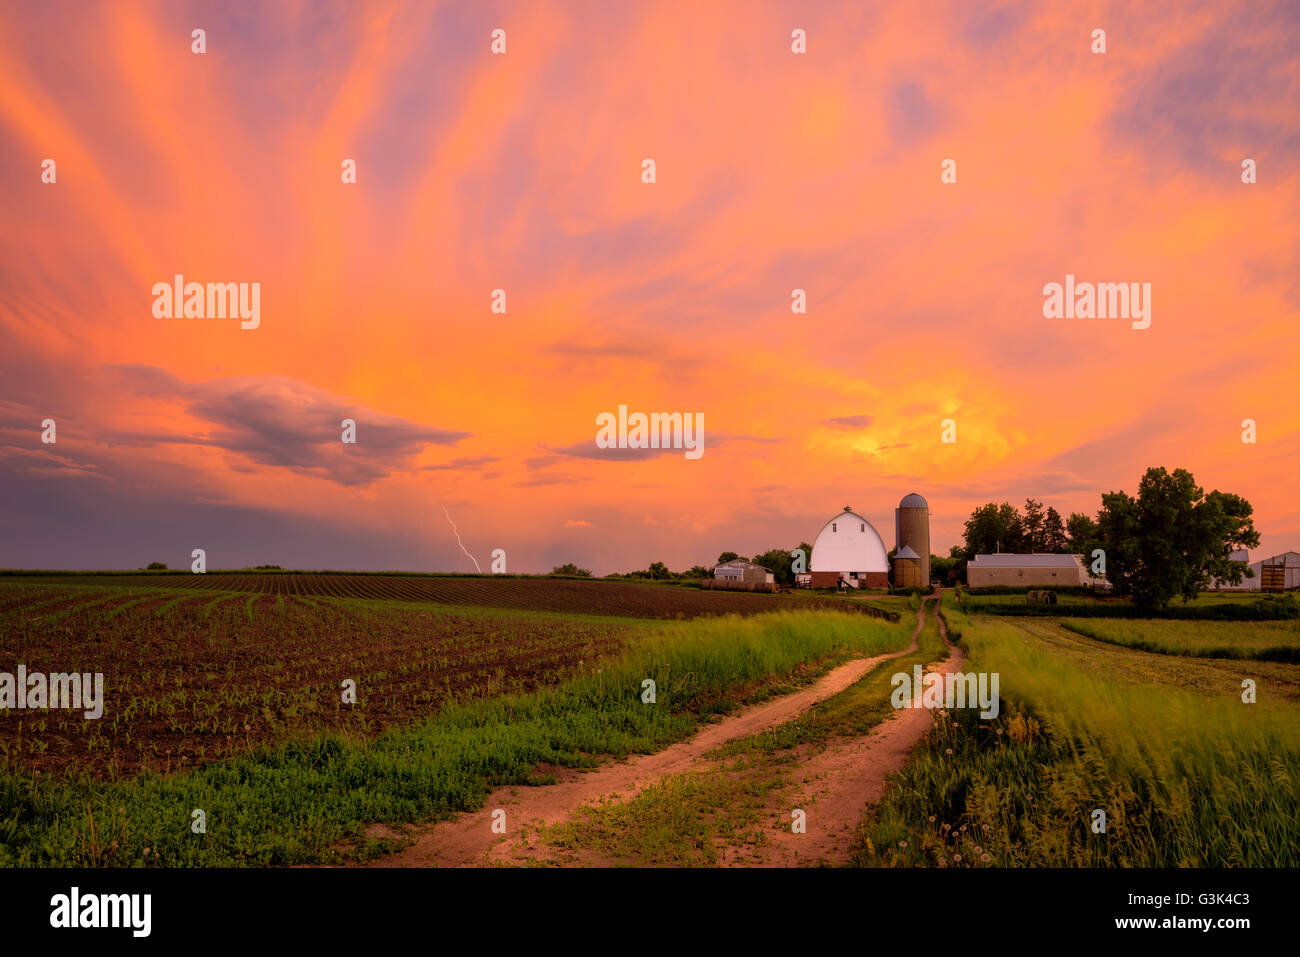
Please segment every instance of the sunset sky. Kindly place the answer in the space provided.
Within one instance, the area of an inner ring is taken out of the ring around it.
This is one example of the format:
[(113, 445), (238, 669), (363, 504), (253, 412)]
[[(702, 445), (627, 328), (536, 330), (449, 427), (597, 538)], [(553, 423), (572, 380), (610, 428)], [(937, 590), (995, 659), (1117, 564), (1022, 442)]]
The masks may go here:
[[(209, 566), (474, 571), (442, 509), (485, 571), (493, 548), (505, 548), (509, 572), (540, 572), (570, 560), (602, 574), (664, 561), (674, 569), (807, 541), (846, 504), (867, 516), (892, 548), (894, 506), (912, 490), (930, 500), (934, 551), (946, 555), (973, 505), (1035, 496), (1063, 513), (1097, 510), (1102, 491), (1135, 488), (1147, 466), (1189, 467), (1201, 485), (1246, 496), (1264, 540), (1252, 559), (1300, 546), (1300, 404), (1295, 399), (1300, 307), (1300, 7), (1295, 4), (974, 4), (536, 2), (506, 3), (11, 3), (0, 9), (0, 567), (135, 568), (154, 560), (187, 569), (191, 548), (206, 548)], [(597, 414), (631, 410), (704, 413), (705, 455), (629, 454), (595, 447)], [(1045, 319), (1043, 287), (1072, 273), (1081, 281), (1152, 283), (1151, 328), (1116, 319)], [(244, 330), (237, 319), (155, 318), (151, 288), (179, 273), (188, 281), (261, 283), (260, 327)], [(807, 315), (791, 314), (791, 290), (807, 290)], [(357, 445), (339, 441), (345, 417), (357, 420)], [(57, 421), (57, 444), (41, 443), (42, 419)], [(1242, 183), (1242, 159), (1256, 160), (1258, 183)], [(956, 160), (957, 183), (939, 181), (943, 160)], [(793, 29), (806, 30), (807, 54), (791, 52)], [(1241, 442), (1245, 418), (1257, 421), (1258, 443)], [(489, 309), (496, 288), (507, 291), (506, 315)], [(207, 53), (190, 52), (195, 28), (206, 30)], [(490, 52), (495, 28), (506, 31), (507, 53)], [(1095, 28), (1106, 30), (1106, 53), (1090, 52)], [(347, 158), (357, 161), (357, 183), (340, 182)], [(56, 183), (41, 182), (44, 159), (56, 160)], [(656, 162), (657, 183), (641, 182), (645, 158)], [(946, 418), (956, 420), (957, 442), (940, 441)]]

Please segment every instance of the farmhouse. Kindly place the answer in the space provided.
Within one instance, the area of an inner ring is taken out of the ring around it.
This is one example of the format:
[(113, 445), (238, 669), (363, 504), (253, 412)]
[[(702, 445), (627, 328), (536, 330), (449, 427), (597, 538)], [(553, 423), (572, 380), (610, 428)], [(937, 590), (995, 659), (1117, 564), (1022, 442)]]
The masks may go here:
[(870, 522), (847, 506), (842, 512), (828, 520), (814, 541), (808, 574), (801, 576), (800, 584), (816, 588), (839, 587), (888, 587), (888, 567), (887, 551), (881, 538)]
[(1085, 571), (1079, 555), (1065, 554), (1007, 554), (979, 554), (967, 565), (967, 582), (971, 588), (997, 586), (1078, 586), (1086, 583)]

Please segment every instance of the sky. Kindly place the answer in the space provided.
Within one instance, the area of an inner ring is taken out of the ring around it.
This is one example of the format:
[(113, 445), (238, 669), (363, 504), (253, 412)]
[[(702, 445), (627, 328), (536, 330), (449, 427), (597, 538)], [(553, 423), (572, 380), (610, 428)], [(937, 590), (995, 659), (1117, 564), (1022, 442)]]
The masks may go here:
[[(502, 548), (509, 572), (543, 572), (569, 561), (603, 574), (665, 561), (673, 570), (808, 541), (845, 505), (866, 516), (892, 548), (894, 506), (913, 490), (931, 503), (933, 551), (945, 555), (975, 505), (1034, 497), (1063, 513), (1097, 511), (1103, 491), (1135, 489), (1146, 467), (1190, 468), (1200, 484), (1247, 497), (1263, 540), (1253, 559), (1300, 546), (1300, 405), (1294, 398), (1300, 293), (1300, 5), (1291, 4), (737, 3), (53, 3), (0, 5), (0, 568), (136, 568), (155, 560), (183, 569), (200, 546), (211, 569), (248, 566), (472, 572)], [(703, 415), (704, 455), (597, 448), (596, 418), (619, 409)], [(1044, 316), (1044, 286), (1076, 281), (1151, 283), (1150, 322)], [(157, 317), (154, 288), (180, 274), (188, 281), (260, 283), (258, 327), (231, 318)], [(356, 444), (342, 442), (342, 419), (356, 421)]]

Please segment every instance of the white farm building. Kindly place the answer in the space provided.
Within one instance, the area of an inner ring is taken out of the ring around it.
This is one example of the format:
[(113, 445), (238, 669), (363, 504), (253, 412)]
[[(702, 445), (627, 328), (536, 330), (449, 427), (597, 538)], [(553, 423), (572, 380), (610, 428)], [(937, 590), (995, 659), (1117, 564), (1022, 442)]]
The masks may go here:
[(844, 511), (828, 520), (814, 541), (807, 583), (816, 588), (838, 587), (842, 584), (848, 587), (888, 587), (888, 564), (887, 550), (882, 539), (870, 522), (846, 506)]
[(1088, 577), (1080, 556), (1071, 554), (977, 554), (967, 567), (967, 582), (971, 588), (998, 586), (1026, 587), (1031, 586), (1077, 586), (1088, 583)]
[[(1248, 564), (1248, 568), (1253, 572), (1253, 577), (1243, 579), (1240, 584), (1234, 586), (1225, 582), (1215, 581), (1210, 587), (1226, 590), (1290, 590), (1300, 588), (1300, 554), (1295, 551), (1289, 551)], [(1232, 554), (1231, 559), (1247, 565), (1247, 554), (1244, 550)]]

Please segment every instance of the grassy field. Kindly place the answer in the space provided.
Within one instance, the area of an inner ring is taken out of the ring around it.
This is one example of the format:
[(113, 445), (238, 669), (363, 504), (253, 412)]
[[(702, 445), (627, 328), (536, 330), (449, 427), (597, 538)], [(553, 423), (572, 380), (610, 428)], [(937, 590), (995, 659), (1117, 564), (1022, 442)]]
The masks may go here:
[(1223, 622), (1215, 621), (1121, 620), (1081, 620), (1068, 618), (1060, 621), (1064, 627), (1084, 636), (1134, 649), (1162, 654), (1300, 663), (1300, 621)]
[[(309, 722), (284, 738), (236, 741), (233, 753), (98, 777), (80, 757), (43, 769), (18, 761), (0, 774), (0, 865), (201, 866), (275, 865), (353, 859), (379, 852), (386, 845), (362, 840), (366, 824), (426, 821), (479, 807), (493, 786), (546, 783), (548, 767), (589, 767), (604, 757), (654, 751), (689, 735), (712, 717), (806, 683), (852, 655), (874, 654), (906, 645), (904, 626), (845, 610), (789, 611), (678, 622), (561, 618), (553, 616), (305, 599), (303, 607), (278, 596), (159, 593), (36, 585), (3, 590), (0, 613), (23, 627), (24, 649), (41, 649), (44, 667), (85, 671), (99, 653), (141, 674), (107, 674), (104, 722), (120, 722), (115, 730), (88, 730), (65, 746), (73, 751), (103, 735), (121, 736), (123, 747), (150, 750), (144, 705), (127, 721), (121, 714), (138, 697), (181, 715), (201, 697), (200, 711), (219, 726), (249, 714), (249, 682), (276, 703), (331, 684), (340, 669), (354, 673), (359, 686), (398, 687), (392, 701), (409, 701), (384, 728), (379, 718), (317, 729)], [(533, 686), (513, 689), (508, 665), (491, 656), (528, 642), (554, 662), (532, 676)], [(0, 712), (0, 738), (12, 753), (30, 754), (31, 712)], [(471, 683), (445, 698), (443, 657), (469, 666)], [(658, 684), (654, 706), (640, 700), (646, 678)], [(195, 808), (206, 813), (207, 833), (190, 831)], [(6, 638), (7, 664), (15, 658)]]
[[(1090, 640), (1045, 619), (970, 618), (950, 607), (947, 613), (972, 657), (968, 669), (999, 673), (1004, 706), (998, 719), (983, 722), (966, 710), (939, 720), (862, 827), (853, 861), (863, 866), (1104, 866), (1293, 867), (1300, 864), (1300, 779), (1300, 668), (1267, 662), (1171, 658)], [(1258, 704), (1242, 702), (1242, 681), (1249, 677), (1258, 683)], [(1093, 832), (1096, 810), (1105, 811), (1106, 832)], [(1166, 623), (1175, 630), (1193, 623)]]
[(1192, 602), (1175, 601), (1157, 616), (1136, 607), (1131, 600), (1079, 592), (1056, 592), (1056, 605), (1029, 604), (1025, 595), (1004, 593), (974, 594), (964, 591), (955, 605), (965, 614), (984, 614), (1009, 616), (1057, 617), (1063, 615), (1092, 618), (1143, 618), (1156, 617), (1177, 620), (1211, 620), (1234, 621), (1265, 620), (1300, 620), (1300, 601), (1294, 593), (1285, 595), (1264, 595), (1258, 592), (1203, 592)]
[[(396, 845), (363, 837), (368, 825), (424, 822), (479, 808), (494, 787), (548, 783), (553, 770), (661, 749), (721, 715), (807, 683), (851, 656), (901, 650), (914, 628), (917, 599), (905, 595), (833, 600), (824, 606), (681, 621), (273, 592), (7, 581), (0, 588), (0, 671), (104, 671), (105, 716), (90, 722), (64, 712), (0, 710), (0, 865), (205, 866), (277, 865), (366, 859)], [(950, 626), (971, 657), (964, 670), (999, 672), (1002, 714), (989, 722), (962, 711), (939, 719), (864, 823), (853, 847), (853, 864), (868, 866), (1295, 866), (1300, 863), (1297, 769), (1300, 765), (1300, 668), (1276, 650), (1297, 648), (1297, 623), (973, 616), (944, 598)], [(709, 769), (660, 781), (631, 802), (587, 810), (549, 835), (558, 846), (632, 864), (713, 865), (768, 840), (773, 811), (798, 792), (800, 763), (840, 736), (865, 735), (891, 715), (889, 675), (942, 658), (945, 650), (931, 619), (915, 650), (784, 725), (719, 748)], [(341, 704), (340, 677), (357, 680), (357, 704)], [(206, 812), (207, 833), (190, 831), (193, 810)], [(645, 678), (656, 682), (656, 704), (640, 701)], [(1240, 700), (1246, 678), (1257, 685), (1258, 704)], [(663, 588), (651, 600), (662, 612), (666, 597), (691, 591)], [(866, 602), (898, 623), (852, 611)], [(1107, 814), (1104, 834), (1088, 826), (1098, 808)]]

